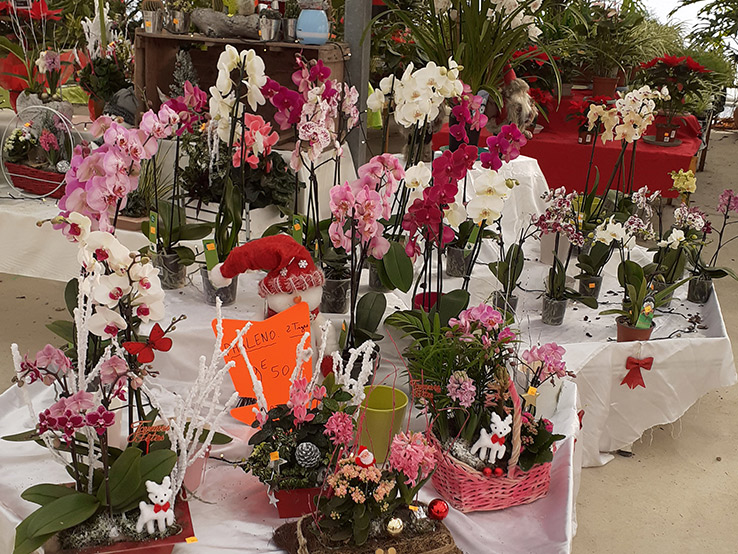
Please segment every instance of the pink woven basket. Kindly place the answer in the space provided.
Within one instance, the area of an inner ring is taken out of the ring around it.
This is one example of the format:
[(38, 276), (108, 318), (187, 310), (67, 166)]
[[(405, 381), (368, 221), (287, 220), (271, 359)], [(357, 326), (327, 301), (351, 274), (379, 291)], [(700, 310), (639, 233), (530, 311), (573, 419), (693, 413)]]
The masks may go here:
[(439, 493), (455, 508), (462, 512), (487, 511), (502, 509), (532, 502), (546, 495), (550, 485), (550, 463), (540, 464), (525, 472), (517, 466), (521, 448), (522, 411), (520, 398), (511, 380), (509, 388), (513, 403), (512, 449), (507, 475), (486, 477), (483, 473), (460, 461), (445, 452), (437, 439), (430, 434), (429, 439), (436, 451), (436, 469), (432, 476), (432, 482)]

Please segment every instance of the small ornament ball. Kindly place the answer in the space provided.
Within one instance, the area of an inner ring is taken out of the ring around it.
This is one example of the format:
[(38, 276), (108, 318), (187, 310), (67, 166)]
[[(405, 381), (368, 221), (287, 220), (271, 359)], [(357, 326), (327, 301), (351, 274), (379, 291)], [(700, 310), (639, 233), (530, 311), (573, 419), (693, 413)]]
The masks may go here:
[(444, 500), (440, 499), (434, 499), (429, 503), (428, 508), (428, 518), (438, 521), (445, 519), (448, 514), (449, 510), (449, 506)]
[(504, 472), (502, 468), (497, 467), (497, 468), (494, 469), (494, 475), (498, 477), (503, 475)]
[(401, 519), (397, 517), (393, 517), (387, 522), (386, 529), (389, 535), (393, 536), (397, 536), (403, 531), (404, 527), (404, 523)]
[(486, 477), (490, 477), (492, 474), (492, 468), (488, 467), (484, 467), (482, 471), (483, 475)]

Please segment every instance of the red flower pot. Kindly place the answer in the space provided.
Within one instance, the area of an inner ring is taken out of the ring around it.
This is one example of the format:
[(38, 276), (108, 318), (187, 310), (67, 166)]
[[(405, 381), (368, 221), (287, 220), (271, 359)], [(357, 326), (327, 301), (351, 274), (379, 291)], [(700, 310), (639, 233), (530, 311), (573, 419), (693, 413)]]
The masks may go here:
[(618, 82), (618, 78), (612, 78), (595, 76), (593, 79), (592, 96), (605, 96), (614, 97)]
[(65, 187), (59, 186), (65, 178), (65, 174), (43, 170), (20, 164), (9, 162), (5, 162), (5, 166), (15, 188), (21, 189), (33, 194), (40, 195), (45, 195), (55, 191), (49, 197), (59, 199), (64, 195)]
[(438, 300), (438, 292), (432, 292), (428, 293), (424, 292), (416, 295), (413, 299), (413, 309), (422, 309), (428, 313), (436, 304)]
[(92, 547), (76, 550), (62, 550), (59, 554), (113, 554), (134, 552), (140, 554), (171, 554), (176, 544), (186, 542), (188, 538), (195, 537), (188, 502), (179, 499), (175, 504), (175, 524), (179, 525), (182, 529), (180, 533), (161, 539), (154, 539), (136, 542), (132, 541), (120, 542), (111, 545)]
[(278, 501), (277, 508), (280, 518), (296, 518), (315, 511), (316, 505), (314, 499), (322, 490), (317, 487), (305, 488), (286, 490), (279, 490), (274, 493)]
[(638, 329), (627, 324), (627, 319), (625, 316), (621, 316), (616, 319), (617, 325), (617, 342), (621, 342), (644, 341), (649, 340), (655, 326), (654, 322), (649, 329)]

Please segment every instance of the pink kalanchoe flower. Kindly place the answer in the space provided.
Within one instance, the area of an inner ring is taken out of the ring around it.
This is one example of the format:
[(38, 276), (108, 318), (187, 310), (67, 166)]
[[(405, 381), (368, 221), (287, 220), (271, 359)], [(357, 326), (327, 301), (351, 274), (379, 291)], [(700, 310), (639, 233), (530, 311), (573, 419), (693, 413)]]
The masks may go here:
[(334, 412), (328, 419), (325, 425), (324, 433), (336, 446), (341, 445), (348, 445), (353, 441), (354, 427), (354, 423), (352, 418), (349, 414), (342, 412)]
[(392, 469), (403, 474), (407, 480), (407, 484), (412, 487), (416, 485), (418, 480), (423, 480), (431, 474), (435, 466), (435, 450), (421, 433), (411, 431), (407, 433), (400, 433), (394, 437), (390, 449), (389, 462)]
[(48, 344), (36, 354), (36, 365), (39, 367), (45, 368), (46, 370), (65, 374), (72, 366), (70, 359), (59, 349)]
[(469, 377), (465, 371), (456, 371), (451, 376), (447, 385), (448, 394), (451, 399), (459, 402), (462, 407), (467, 408), (473, 404), (476, 392), (476, 387), (473, 380)]

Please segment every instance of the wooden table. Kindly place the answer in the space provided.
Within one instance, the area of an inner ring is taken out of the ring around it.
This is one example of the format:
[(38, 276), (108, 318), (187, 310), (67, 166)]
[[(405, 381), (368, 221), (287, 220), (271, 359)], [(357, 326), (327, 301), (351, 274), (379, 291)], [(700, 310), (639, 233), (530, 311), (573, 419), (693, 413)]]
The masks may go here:
[[(181, 49), (188, 49), (199, 78), (199, 87), (206, 91), (215, 84), (217, 76), (217, 60), (226, 45), (230, 44), (239, 50), (252, 49), (263, 58), (268, 76), (283, 85), (292, 87), (291, 76), (295, 69), (294, 56), (300, 51), (306, 59), (320, 59), (331, 71), (331, 78), (342, 82), (344, 78), (344, 63), (350, 56), (348, 46), (344, 43), (330, 42), (320, 46), (281, 42), (266, 42), (252, 39), (232, 38), (213, 38), (199, 33), (178, 35), (163, 31), (159, 33), (147, 33), (137, 28), (135, 38), (135, 62), (134, 84), (141, 112), (149, 108), (158, 109), (161, 103), (157, 89), (169, 96), (169, 87), (173, 82), (173, 74), (176, 54)], [(271, 105), (260, 107), (259, 114), (269, 121), (275, 112)]]

